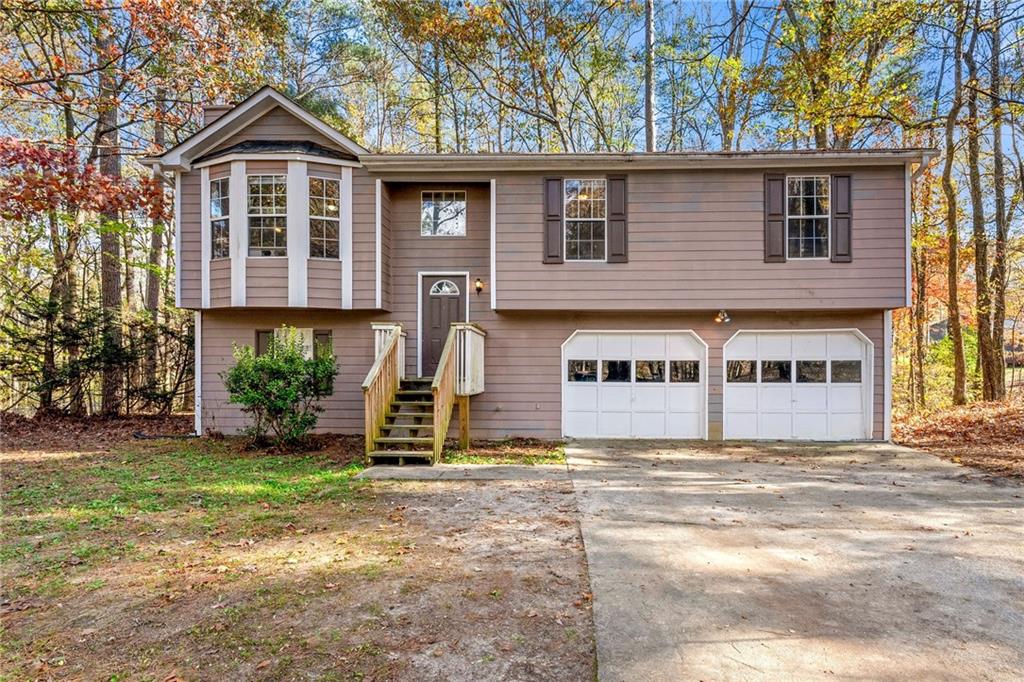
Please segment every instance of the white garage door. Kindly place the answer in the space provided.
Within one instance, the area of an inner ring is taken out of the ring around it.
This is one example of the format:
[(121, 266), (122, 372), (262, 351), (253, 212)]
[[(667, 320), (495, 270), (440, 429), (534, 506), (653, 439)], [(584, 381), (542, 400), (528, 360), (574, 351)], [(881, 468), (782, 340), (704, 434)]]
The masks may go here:
[(568, 437), (661, 438), (706, 438), (706, 346), (694, 333), (687, 331), (659, 332), (601, 332), (577, 331), (563, 344), (562, 377), (563, 434)]
[(724, 347), (725, 370), (723, 402), (725, 439), (742, 439), (856, 440), (872, 438), (872, 344), (858, 332), (845, 330), (796, 333), (766, 332), (738, 332)]

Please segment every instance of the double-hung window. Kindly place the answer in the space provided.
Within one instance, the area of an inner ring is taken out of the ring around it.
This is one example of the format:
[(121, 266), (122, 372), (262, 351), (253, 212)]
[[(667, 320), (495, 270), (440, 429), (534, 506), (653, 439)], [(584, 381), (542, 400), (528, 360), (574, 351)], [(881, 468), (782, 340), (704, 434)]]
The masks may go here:
[(466, 236), (466, 191), (424, 191), (421, 195), (421, 236), (462, 237)]
[(565, 259), (569, 261), (606, 261), (607, 208), (605, 179), (566, 179), (564, 183)]
[(211, 253), (212, 258), (230, 258), (230, 177), (218, 178), (209, 182)]
[(310, 257), (338, 259), (339, 255), (340, 195), (340, 181), (336, 179), (309, 177), (309, 213)]
[(830, 176), (791, 176), (786, 179), (787, 193), (787, 220), (787, 250), (788, 258), (829, 258), (830, 206)]
[(285, 175), (248, 175), (247, 209), (249, 225), (249, 256), (258, 257), (287, 256), (287, 179)]

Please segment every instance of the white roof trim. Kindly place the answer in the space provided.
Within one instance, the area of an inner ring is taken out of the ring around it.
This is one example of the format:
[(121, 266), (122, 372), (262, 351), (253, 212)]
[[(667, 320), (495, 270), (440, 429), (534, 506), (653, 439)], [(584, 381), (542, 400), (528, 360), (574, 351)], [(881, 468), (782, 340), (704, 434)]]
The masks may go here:
[(210, 150), (227, 138), (241, 130), (274, 108), (279, 106), (345, 150), (357, 156), (369, 153), (366, 149), (307, 111), (286, 96), (269, 86), (265, 86), (258, 91), (186, 140), (158, 157), (144, 160), (168, 169), (179, 168), (188, 170), (193, 159)]

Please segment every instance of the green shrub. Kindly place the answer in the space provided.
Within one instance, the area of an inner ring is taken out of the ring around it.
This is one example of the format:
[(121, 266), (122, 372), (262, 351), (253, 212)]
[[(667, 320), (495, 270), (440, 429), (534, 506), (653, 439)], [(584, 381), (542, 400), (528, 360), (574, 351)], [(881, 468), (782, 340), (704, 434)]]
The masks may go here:
[(269, 432), (278, 445), (297, 445), (315, 427), (319, 414), (324, 409), (318, 404), (321, 398), (331, 393), (337, 366), (330, 348), (323, 346), (316, 348), (312, 360), (304, 357), (301, 333), (293, 328), (283, 327), (272, 338), (265, 353), (257, 356), (252, 346), (235, 346), (234, 353), (236, 364), (222, 376), (229, 394), (229, 402), (242, 405), (242, 410), (251, 416), (252, 423), (246, 432), (258, 443), (265, 442)]

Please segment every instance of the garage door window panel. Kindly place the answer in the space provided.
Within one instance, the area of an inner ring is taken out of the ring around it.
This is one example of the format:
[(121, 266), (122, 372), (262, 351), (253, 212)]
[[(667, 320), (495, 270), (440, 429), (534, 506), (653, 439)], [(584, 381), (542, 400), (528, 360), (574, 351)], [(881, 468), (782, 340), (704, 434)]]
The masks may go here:
[(797, 362), (797, 383), (826, 383), (826, 362), (822, 360), (801, 360)]
[(571, 382), (579, 382), (584, 383), (597, 382), (597, 360), (568, 360), (568, 380)]
[(693, 360), (675, 360), (670, 362), (670, 383), (698, 383), (700, 380), (700, 365), (699, 361)]
[(653, 361), (649, 360), (637, 360), (635, 364), (635, 379), (637, 383), (665, 383), (665, 377), (664, 372), (665, 366), (664, 361), (660, 360)]
[(790, 361), (768, 360), (761, 362), (761, 379), (762, 383), (791, 383), (792, 379), (792, 365)]
[(727, 381), (731, 383), (755, 383), (757, 380), (756, 363), (754, 360), (730, 360), (727, 364)]
[(834, 360), (831, 364), (831, 379), (832, 383), (852, 383), (856, 384), (861, 382), (861, 361), (857, 360)]
[(630, 383), (631, 379), (630, 375), (631, 363), (629, 360), (604, 360), (602, 366), (602, 382), (607, 383)]

